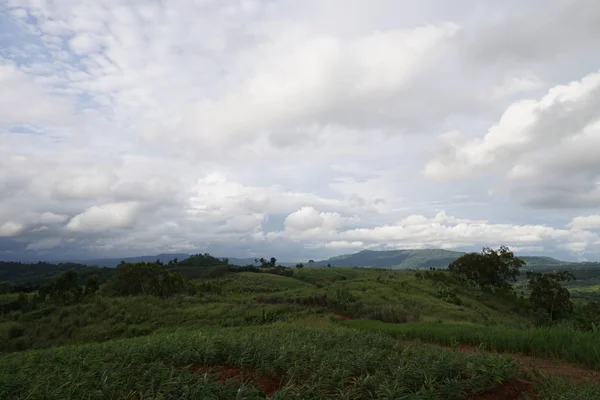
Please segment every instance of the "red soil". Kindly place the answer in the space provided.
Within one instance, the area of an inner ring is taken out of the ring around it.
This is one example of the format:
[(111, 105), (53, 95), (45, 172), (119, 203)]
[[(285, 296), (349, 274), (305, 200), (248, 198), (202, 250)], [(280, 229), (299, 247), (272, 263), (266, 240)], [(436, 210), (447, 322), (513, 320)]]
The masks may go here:
[(352, 318), (341, 314), (339, 313), (334, 313), (334, 314), (338, 319), (345, 320), (351, 320)]
[(533, 383), (531, 382), (519, 380), (515, 380), (506, 383), (499, 387), (479, 395), (472, 398), (472, 400), (515, 400), (520, 399), (525, 395), (529, 396), (530, 399), (535, 400), (539, 399), (538, 395), (533, 390)]
[[(600, 374), (596, 371), (558, 360), (524, 355), (516, 353), (500, 353), (514, 359), (520, 362), (524, 370), (534, 375), (542, 374), (548, 376), (564, 377), (570, 382), (574, 384), (591, 382), (592, 383), (600, 384)], [(457, 346), (457, 350), (465, 352), (473, 352), (477, 351), (477, 347), (466, 345)]]
[(233, 380), (240, 382), (249, 382), (262, 387), (267, 395), (271, 396), (276, 392), (281, 389), (284, 383), (284, 377), (271, 377), (261, 376), (259, 372), (255, 369), (247, 367), (242, 368), (229, 366), (224, 366), (220, 365), (214, 366), (192, 365), (189, 369), (191, 372), (199, 374), (217, 374), (221, 383)]

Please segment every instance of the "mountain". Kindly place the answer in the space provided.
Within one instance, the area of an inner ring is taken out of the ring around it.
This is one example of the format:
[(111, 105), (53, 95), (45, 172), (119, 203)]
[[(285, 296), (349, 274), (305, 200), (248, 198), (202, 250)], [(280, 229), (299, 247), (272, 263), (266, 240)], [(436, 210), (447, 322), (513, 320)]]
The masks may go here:
[(338, 256), (329, 259), (316, 262), (310, 265), (317, 266), (325, 266), (329, 264), (332, 266), (346, 266), (369, 267), (401, 269), (416, 268), (439, 267), (444, 267), (464, 253), (439, 249), (424, 249), (422, 250), (400, 250), (380, 251), (364, 250), (357, 253)]
[(152, 255), (132, 257), (116, 258), (109, 258), (85, 260), (80, 260), (74, 261), (80, 264), (91, 266), (112, 267), (116, 267), (120, 262), (124, 261), (128, 263), (145, 262), (152, 262), (159, 260), (164, 263), (167, 263), (175, 258), (182, 260), (190, 257), (190, 254), (178, 253), (168, 253), (164, 254)]
[[(420, 268), (443, 268), (456, 259), (466, 253), (439, 249), (409, 249), (405, 250), (398, 250), (382, 251), (364, 250), (356, 253), (338, 256), (310, 264), (311, 266), (320, 267), (330, 264), (331, 266), (366, 267), (399, 269)], [(557, 260), (551, 257), (533, 256), (520, 256), (527, 264), (527, 268), (540, 269), (544, 269), (575, 266), (578, 264)]]
[[(116, 258), (108, 258), (84, 260), (76, 260), (58, 261), (61, 262), (74, 262), (88, 266), (115, 267), (123, 261), (128, 263), (145, 262), (154, 262), (158, 260), (165, 264), (176, 258), (180, 261), (182, 261), (192, 256), (190, 254), (180, 253), (162, 253), (164, 254), (130, 257)], [(228, 257), (229, 263), (233, 265), (238, 265), (242, 266), (250, 264), (254, 264), (254, 258), (242, 258)], [(278, 264), (286, 266), (292, 266), (296, 263), (284, 262), (278, 262)], [(216, 257), (220, 259), (225, 257)]]

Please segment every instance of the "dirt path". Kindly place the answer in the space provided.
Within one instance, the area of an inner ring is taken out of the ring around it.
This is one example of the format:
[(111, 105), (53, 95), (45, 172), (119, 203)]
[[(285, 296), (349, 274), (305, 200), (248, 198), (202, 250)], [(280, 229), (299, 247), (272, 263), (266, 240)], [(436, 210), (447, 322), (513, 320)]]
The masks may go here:
[[(521, 363), (523, 370), (535, 381), (539, 380), (541, 375), (548, 376), (565, 378), (569, 383), (574, 384), (591, 383), (600, 386), (600, 375), (597, 371), (559, 360), (540, 357), (528, 356), (517, 353), (502, 353), (485, 351), (486, 353), (501, 356), (511, 357)], [(519, 399), (526, 395), (532, 400), (539, 400), (539, 395), (534, 391), (535, 382), (527, 381), (520, 379), (514, 379), (502, 385), (487, 392), (474, 397), (472, 400), (510, 400)], [(402, 341), (402, 343), (413, 343), (426, 344), (449, 350), (465, 352), (475, 352), (480, 351), (477, 347), (468, 345), (462, 345), (454, 347), (444, 346), (433, 343), (418, 341)]]
[[(487, 353), (506, 356), (510, 357), (520, 362), (524, 370), (535, 376), (541, 374), (548, 376), (564, 377), (570, 382), (574, 384), (590, 382), (600, 385), (600, 375), (597, 371), (560, 360), (533, 356), (529, 356), (517, 353), (510, 353), (506, 352), (502, 353), (492, 352)], [(474, 352), (478, 351), (477, 346), (461, 345), (453, 348), (452, 347), (438, 346), (449, 349), (453, 349), (465, 352)]]

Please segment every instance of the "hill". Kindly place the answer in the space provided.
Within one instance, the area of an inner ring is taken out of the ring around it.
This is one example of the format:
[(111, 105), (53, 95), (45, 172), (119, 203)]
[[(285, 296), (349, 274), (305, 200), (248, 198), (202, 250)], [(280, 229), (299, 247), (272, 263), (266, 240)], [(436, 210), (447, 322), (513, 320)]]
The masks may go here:
[(107, 258), (84, 260), (77, 260), (76, 263), (90, 266), (109, 267), (115, 267), (125, 260), (126, 263), (149, 262), (154, 262), (158, 260), (163, 263), (167, 263), (174, 259), (182, 260), (190, 257), (190, 254), (180, 253), (162, 253), (164, 254), (138, 256), (134, 257), (114, 258)]
[[(408, 249), (404, 250), (377, 251), (369, 250), (364, 250), (356, 253), (338, 256), (316, 262), (310, 266), (320, 267), (329, 265), (333, 266), (360, 267), (400, 269), (416, 269), (443, 268), (456, 259), (466, 253), (441, 249)], [(540, 269), (565, 268), (577, 267), (579, 263), (574, 263), (558, 260), (550, 257), (538, 256), (520, 256), (527, 264), (527, 268)]]

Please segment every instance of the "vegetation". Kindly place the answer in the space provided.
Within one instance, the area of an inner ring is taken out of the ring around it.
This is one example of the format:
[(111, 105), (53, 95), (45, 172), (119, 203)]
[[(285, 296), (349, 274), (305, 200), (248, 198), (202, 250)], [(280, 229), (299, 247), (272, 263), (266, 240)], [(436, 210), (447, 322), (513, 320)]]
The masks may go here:
[(469, 325), (424, 323), (406, 324), (389, 324), (376, 321), (360, 320), (342, 322), (348, 326), (387, 334), (399, 338), (413, 340), (417, 339), (449, 346), (460, 344), (479, 346), (490, 351), (519, 353), (521, 354), (560, 359), (596, 369), (600, 372), (600, 335), (558, 327), (521, 330), (501, 327), (485, 327)]
[[(419, 272), (369, 268), (312, 268), (317, 262), (291, 268), (280, 266), (275, 258), (264, 258), (239, 266), (207, 254), (162, 262), (122, 263), (107, 274), (101, 269), (74, 268), (61, 271), (25, 290), (11, 282), (0, 284), (0, 365), (0, 399), (37, 398), (226, 398), (354, 398), (465, 399), (507, 383), (533, 379), (541, 399), (600, 397), (600, 389), (589, 384), (580, 385), (551, 376), (543, 378), (527, 376), (510, 354), (515, 353), (563, 360), (600, 371), (599, 303), (570, 295), (573, 289), (592, 294), (598, 276), (586, 270), (587, 278), (568, 282), (569, 274), (557, 271), (533, 272), (513, 285), (522, 263), (503, 247), (459, 258), (448, 271), (433, 267)], [(458, 344), (476, 346), (480, 351), (463, 351)], [(435, 342), (448, 349), (417, 342)]]
[(518, 365), (510, 359), (481, 354), (466, 354), (434, 349), (427, 346), (402, 345), (387, 336), (331, 327), (301, 327), (289, 325), (274, 325), (260, 329), (246, 328), (203, 330), (201, 334), (185, 331), (130, 340), (122, 340), (100, 344), (60, 348), (32, 353), (19, 353), (0, 359), (0, 398), (78, 399), (83, 398), (112, 399), (165, 398), (260, 398), (272, 393), (273, 387), (264, 388), (257, 382), (229, 379), (222, 384), (207, 366), (224, 367), (229, 369), (253, 371), (264, 380), (275, 381), (278, 392), (273, 398), (377, 398), (381, 399), (420, 398), (464, 399), (469, 395), (483, 392), (518, 375)]
[(516, 257), (507, 247), (503, 246), (498, 251), (485, 247), (481, 253), (469, 253), (465, 254), (449, 264), (448, 269), (451, 273), (466, 280), (475, 282), (483, 289), (510, 289), (510, 282), (516, 282), (519, 275), (520, 268), (525, 265), (525, 261)]
[(541, 308), (548, 312), (551, 321), (553, 321), (573, 312), (573, 304), (570, 299), (570, 294), (568, 290), (560, 284), (563, 282), (567, 282), (576, 278), (568, 271), (559, 271), (550, 273), (530, 272), (527, 274), (528, 282), (528, 287), (530, 291), (530, 300), (535, 310)]

